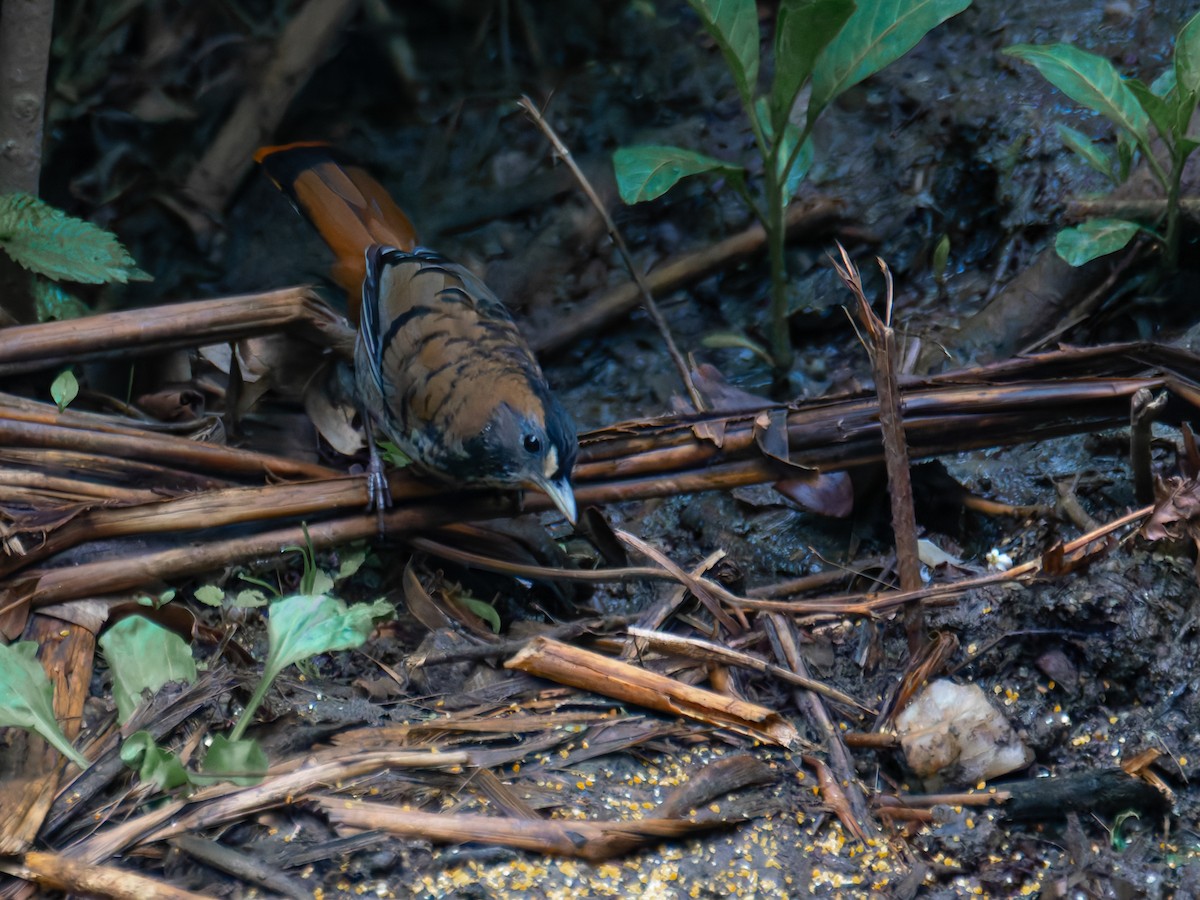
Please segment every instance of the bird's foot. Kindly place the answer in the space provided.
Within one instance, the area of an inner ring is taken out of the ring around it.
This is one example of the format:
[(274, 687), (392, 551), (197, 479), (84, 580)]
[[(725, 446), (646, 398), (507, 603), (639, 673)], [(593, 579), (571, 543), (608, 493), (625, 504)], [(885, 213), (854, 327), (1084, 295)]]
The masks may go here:
[(367, 512), (375, 510), (377, 519), (378, 531), (381, 537), (385, 532), (384, 512), (393, 505), (387, 478), (382, 463), (377, 454), (373, 453), (366, 471), (368, 497)]

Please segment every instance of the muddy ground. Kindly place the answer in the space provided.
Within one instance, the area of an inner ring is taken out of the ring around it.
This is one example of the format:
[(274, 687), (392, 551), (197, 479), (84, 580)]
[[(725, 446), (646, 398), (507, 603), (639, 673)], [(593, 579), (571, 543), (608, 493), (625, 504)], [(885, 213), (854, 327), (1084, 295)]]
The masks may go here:
[[(746, 823), (593, 864), (469, 844), (455, 847), (381, 838), (375, 847), (315, 863), (303, 875), (326, 895), (501, 896), (977, 896), (1180, 897), (1200, 894), (1200, 796), (1190, 784), (1200, 749), (1195, 639), (1198, 589), (1190, 561), (1129, 539), (1088, 569), (1032, 586), (980, 590), (930, 612), (929, 627), (957, 637), (956, 678), (975, 682), (996, 699), (1035, 755), (1025, 776), (1064, 775), (1108, 768), (1149, 747), (1164, 753), (1161, 771), (1176, 795), (1168, 814), (1021, 822), (946, 806), (924, 827), (886, 823), (867, 846), (846, 835), (796, 758), (726, 734), (669, 733), (644, 747), (558, 768), (544, 759), (535, 805), (565, 818), (630, 816), (710, 760), (748, 750), (769, 762), (777, 778), (727, 801), (760, 814)], [(530, 197), (548, 169), (545, 140), (513, 104), (528, 92), (602, 188), (639, 261), (650, 269), (670, 255), (704, 247), (751, 224), (737, 196), (717, 183), (694, 178), (655, 203), (622, 208), (605, 173), (608, 155), (623, 144), (675, 142), (752, 165), (752, 141), (718, 54), (684, 3), (436, 3), (403, 6), (403, 36), (413, 51), (413, 81), (401, 82), (360, 15), (293, 105), (276, 138), (333, 140), (378, 174), (412, 214), (426, 243), (477, 268), (534, 333), (627, 276), (577, 191)], [(876, 254), (896, 273), (896, 319), (905, 335), (936, 334), (954, 360), (954, 329), (1049, 244), (1068, 198), (1104, 188), (1097, 176), (1064, 150), (1052, 124), (1060, 120), (1097, 137), (1109, 133), (1103, 120), (1077, 110), (1030, 69), (1000, 54), (1008, 44), (1065, 40), (1110, 57), (1123, 70), (1151, 80), (1165, 64), (1175, 29), (1195, 10), (1184, 2), (1011, 4), (980, 0), (900, 61), (848, 93), (825, 115), (816, 136), (816, 161), (803, 192), (838, 198), (847, 211), (839, 226), (789, 246), (797, 361), (789, 386), (798, 398), (871, 382), (868, 361), (841, 308), (850, 298), (825, 259), (836, 237), (868, 271)], [(721, 548), (749, 589), (890, 552), (886, 505), (864, 496), (850, 520), (831, 520), (803, 511), (765, 488), (625, 504), (604, 513), (688, 566)], [(322, 278), (328, 260), (317, 240), (264, 179), (252, 174), (239, 191), (219, 234), (200, 247), (180, 221), (142, 195), (108, 201), (111, 224), (157, 281), (121, 303), (235, 293)], [(544, 358), (547, 374), (583, 430), (667, 412), (680, 388), (656, 334), (640, 310)], [(1134, 505), (1123, 436), (1101, 433), (942, 459), (953, 477), (977, 494), (1012, 504), (1055, 504), (1058, 483), (1070, 482), (1095, 520), (1113, 520)], [(705, 348), (705, 337), (732, 330), (764, 338), (767, 269), (760, 257), (662, 299), (678, 343), (748, 392), (768, 392), (771, 373), (751, 351)], [(367, 655), (325, 661), (282, 689), (301, 711), (282, 721), (321, 734), (363, 720), (406, 721), (437, 698), (470, 698), (478, 672), (447, 669), (369, 712), (354, 679), (378, 676)], [(810, 629), (809, 663), (819, 677), (874, 706), (893, 690), (907, 659), (902, 625), (846, 620)], [(1139, 336), (1167, 341), (1197, 318), (1187, 288), (1169, 285), (1150, 296), (1127, 290), (1061, 337), (1078, 345)], [(993, 546), (1022, 561), (1078, 528), (1049, 517), (995, 519), (966, 512), (928, 527), (928, 536), (980, 570)], [(107, 108), (91, 124), (96, 148), (145, 138), (138, 156), (159, 168), (164, 191), (205, 136), (185, 121), (129, 121)], [(45, 193), (66, 206), (104, 200), (100, 158), (83, 149), (85, 126), (73, 119), (52, 135)], [(548, 608), (549, 592), (475, 575), (476, 596), (498, 597), (508, 630)], [(598, 587), (585, 605), (611, 615), (641, 611), (667, 588), (638, 583)], [(892, 753), (856, 750), (857, 775), (870, 793), (909, 784)], [(370, 657), (400, 661), (423, 636), (409, 620), (367, 646)], [(747, 678), (737, 685), (805, 728), (788, 689)], [(378, 548), (377, 590), (398, 599), (403, 546)], [(269, 849), (278, 820), (241, 824), (224, 840)], [(193, 889), (226, 877), (178, 859), (165, 873)], [(942, 234), (951, 240), (948, 279), (939, 292), (929, 261)], [(215, 98), (234, 89), (210, 72)], [(218, 893), (242, 894), (244, 886), (218, 880)], [(846, 718), (848, 730), (868, 730), (871, 722)]]

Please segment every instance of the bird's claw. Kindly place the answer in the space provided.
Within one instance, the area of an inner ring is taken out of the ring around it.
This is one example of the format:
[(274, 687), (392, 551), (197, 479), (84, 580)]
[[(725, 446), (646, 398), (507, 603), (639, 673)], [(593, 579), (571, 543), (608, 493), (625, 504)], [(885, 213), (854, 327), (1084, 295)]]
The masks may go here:
[(382, 462), (376, 454), (372, 453), (366, 473), (368, 498), (367, 513), (373, 509), (376, 513), (379, 533), (382, 537), (385, 531), (384, 513), (392, 504), (389, 486)]

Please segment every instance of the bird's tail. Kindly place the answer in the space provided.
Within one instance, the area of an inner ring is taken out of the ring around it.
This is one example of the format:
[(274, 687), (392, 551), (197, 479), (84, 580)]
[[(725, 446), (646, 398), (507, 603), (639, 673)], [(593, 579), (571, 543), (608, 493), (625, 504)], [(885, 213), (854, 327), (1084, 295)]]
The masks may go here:
[(348, 292), (351, 319), (357, 322), (365, 271), (365, 250), (373, 245), (384, 245), (406, 251), (412, 251), (417, 244), (415, 229), (384, 188), (364, 170), (346, 159), (330, 146), (319, 142), (300, 142), (260, 148), (254, 156), (272, 182), (289, 197), (300, 212), (309, 220), (336, 255), (332, 276)]

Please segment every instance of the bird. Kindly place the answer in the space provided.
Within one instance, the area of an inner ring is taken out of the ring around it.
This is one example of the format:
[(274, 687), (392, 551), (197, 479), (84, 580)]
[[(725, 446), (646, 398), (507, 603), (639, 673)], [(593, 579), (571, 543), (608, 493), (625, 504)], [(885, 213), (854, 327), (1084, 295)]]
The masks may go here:
[(391, 503), (371, 428), (376, 425), (422, 472), (447, 483), (505, 489), (534, 489), (543, 492), (573, 525), (577, 507), (570, 478), (579, 448), (574, 420), (551, 390), (535, 357), (503, 302), (470, 270), (418, 245), (415, 227), (381, 184), (331, 145), (308, 141), (260, 148), (254, 156), (266, 175), (292, 202), (334, 252), (333, 278), (348, 292), (350, 318), (357, 326), (354, 360), (356, 393), (372, 462), (368, 471), (369, 508), (380, 510)]

